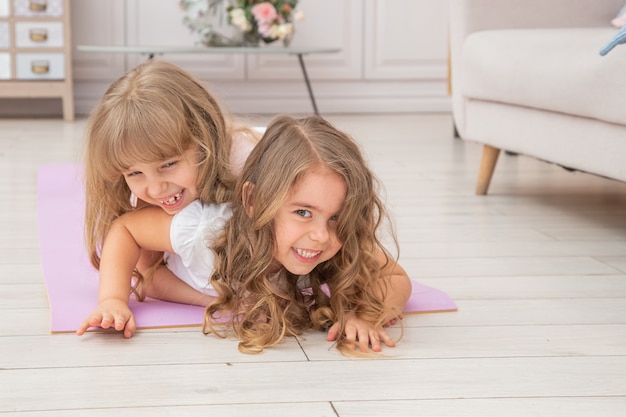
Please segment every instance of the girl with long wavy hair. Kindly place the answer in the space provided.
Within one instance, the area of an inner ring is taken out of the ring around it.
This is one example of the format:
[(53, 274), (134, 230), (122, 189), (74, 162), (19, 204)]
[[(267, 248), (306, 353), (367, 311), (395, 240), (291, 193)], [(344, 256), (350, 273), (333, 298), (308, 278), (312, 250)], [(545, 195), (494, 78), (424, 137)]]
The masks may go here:
[(295, 336), (307, 329), (327, 330), (328, 341), (335, 341), (341, 352), (381, 352), (382, 345), (395, 346), (394, 342), (383, 328), (399, 319), (411, 292), (411, 284), (407, 275), (379, 240), (378, 232), (388, 215), (378, 194), (377, 180), (367, 165), (356, 142), (319, 116), (297, 119), (280, 115), (270, 123), (263, 137), (248, 157), (236, 187), (233, 214), (222, 233), (213, 243), (215, 262), (211, 284), (218, 294), (217, 300), (207, 306), (203, 331), (225, 337), (232, 332), (240, 339), (239, 351), (255, 354), (279, 342), (286, 336)]

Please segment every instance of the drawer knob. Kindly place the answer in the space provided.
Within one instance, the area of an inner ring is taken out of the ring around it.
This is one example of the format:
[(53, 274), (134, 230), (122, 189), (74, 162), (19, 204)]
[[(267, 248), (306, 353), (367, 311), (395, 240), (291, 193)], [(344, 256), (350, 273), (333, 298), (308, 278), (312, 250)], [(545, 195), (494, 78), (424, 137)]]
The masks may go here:
[(49, 68), (50, 66), (49, 61), (45, 60), (35, 60), (31, 62), (31, 69), (33, 73), (40, 74), (48, 73), (49, 72)]
[(46, 11), (47, 7), (47, 0), (29, 0), (29, 9), (32, 11), (37, 11), (41, 12)]
[(29, 30), (29, 37), (31, 41), (36, 42), (43, 42), (47, 41), (48, 37), (48, 33), (47, 29), (43, 28), (34, 28)]

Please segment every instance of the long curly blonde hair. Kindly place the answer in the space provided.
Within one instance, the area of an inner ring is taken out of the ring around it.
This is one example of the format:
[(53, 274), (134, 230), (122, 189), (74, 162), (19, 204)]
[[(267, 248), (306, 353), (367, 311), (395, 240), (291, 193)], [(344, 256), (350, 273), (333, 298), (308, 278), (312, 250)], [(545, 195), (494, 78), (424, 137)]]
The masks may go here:
[[(364, 160), (359, 147), (355, 141), (318, 116), (297, 119), (280, 115), (270, 123), (263, 137), (249, 156), (237, 185), (232, 218), (212, 248), (216, 255), (215, 269), (211, 283), (220, 295), (206, 310), (203, 332), (225, 337), (232, 329), (240, 341), (238, 350), (248, 353), (257, 353), (280, 342), (285, 336), (299, 335), (305, 329), (326, 329), (335, 322), (340, 323), (342, 336), (346, 314), (351, 311), (379, 326), (390, 313), (384, 304), (385, 290), (380, 265), (375, 256), (377, 250), (382, 250), (388, 260), (392, 259), (377, 237), (377, 231), (387, 214), (380, 198), (378, 182)], [(306, 277), (294, 276), (283, 267), (276, 275), (273, 254), (275, 242), (274, 218), (294, 185), (306, 174), (320, 165), (327, 167), (340, 175), (347, 187), (345, 203), (338, 218), (338, 237), (342, 244), (340, 251), (331, 259), (319, 265)], [(336, 344), (340, 350), (345, 347), (345, 341), (341, 336)], [(302, 291), (301, 281), (307, 281), (310, 291)], [(253, 199), (254, 210), (246, 210)]]
[[(193, 146), (199, 150), (197, 187), (201, 201), (220, 203), (232, 200), (236, 180), (229, 165), (234, 127), (227, 120), (216, 99), (198, 80), (177, 66), (165, 61), (149, 60), (131, 70), (111, 85), (89, 117), (86, 130), (85, 169), (86, 194), (85, 225), (86, 242), (91, 263), (99, 269), (101, 243), (114, 220), (123, 214), (136, 209), (130, 202), (131, 192), (121, 174), (136, 162), (154, 162), (181, 155)], [(135, 278), (144, 279), (138, 271), (134, 272)]]

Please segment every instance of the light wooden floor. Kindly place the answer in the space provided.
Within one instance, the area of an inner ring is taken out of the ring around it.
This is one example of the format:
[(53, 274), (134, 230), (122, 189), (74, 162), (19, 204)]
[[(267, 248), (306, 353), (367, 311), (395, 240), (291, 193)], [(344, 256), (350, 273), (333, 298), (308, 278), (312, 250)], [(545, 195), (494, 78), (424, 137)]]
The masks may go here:
[(203, 336), (198, 328), (141, 331), (129, 341), (112, 334), (91, 333), (79, 339), (72, 334), (49, 334), (47, 302), (39, 257), (36, 218), (36, 172), (39, 163), (79, 161), (84, 120), (69, 124), (59, 120), (0, 120), (0, 190), (5, 197), (0, 217), (0, 415), (39, 416), (344, 416), (476, 416), (485, 417), (624, 416), (626, 412), (626, 184), (566, 170), (528, 158), (501, 156), (489, 195), (481, 198), (473, 194), (480, 152), (478, 145), (453, 139), (451, 117), (447, 115), (329, 116), (330, 120), (360, 140), (387, 191), (387, 200), (396, 220), (401, 246), (401, 263), (417, 280), (448, 292), (458, 302), (459, 312), (408, 316), (405, 320), (406, 333), (399, 346), (380, 359), (346, 359), (330, 348), (322, 333), (311, 333), (254, 357), (238, 353), (235, 342)]

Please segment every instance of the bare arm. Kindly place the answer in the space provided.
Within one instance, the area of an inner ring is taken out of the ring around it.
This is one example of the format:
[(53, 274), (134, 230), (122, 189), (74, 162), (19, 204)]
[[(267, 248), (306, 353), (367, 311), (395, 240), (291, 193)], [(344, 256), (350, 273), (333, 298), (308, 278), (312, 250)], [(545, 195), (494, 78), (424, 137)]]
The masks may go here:
[[(384, 300), (386, 307), (388, 307), (392, 313), (392, 317), (388, 317), (385, 321), (388, 322), (400, 316), (406, 305), (410, 297), (412, 289), (411, 281), (404, 269), (396, 262), (391, 258), (388, 263), (383, 269), (383, 281), (385, 288), (381, 288), (381, 295), (384, 295)], [(377, 259), (380, 264), (384, 266), (385, 257), (382, 251), (377, 252)]]
[(128, 306), (131, 284), (132, 272), (138, 262), (142, 249), (157, 251), (172, 251), (170, 240), (170, 225), (173, 218), (161, 209), (156, 207), (148, 207), (125, 215), (115, 221), (108, 232), (103, 244), (100, 264), (98, 306), (83, 322), (77, 330), (77, 334), (81, 335), (90, 327), (99, 326), (106, 329), (112, 327), (119, 331), (124, 330), (124, 336), (128, 338), (134, 334), (136, 327), (133, 315)]
[(99, 302), (108, 299), (113, 298), (128, 301), (130, 290), (132, 272), (137, 264), (142, 249), (160, 252), (166, 251), (172, 252), (170, 237), (170, 228), (172, 217), (160, 208), (154, 207), (148, 207), (125, 215), (114, 222), (105, 239), (102, 250), (100, 268)]

